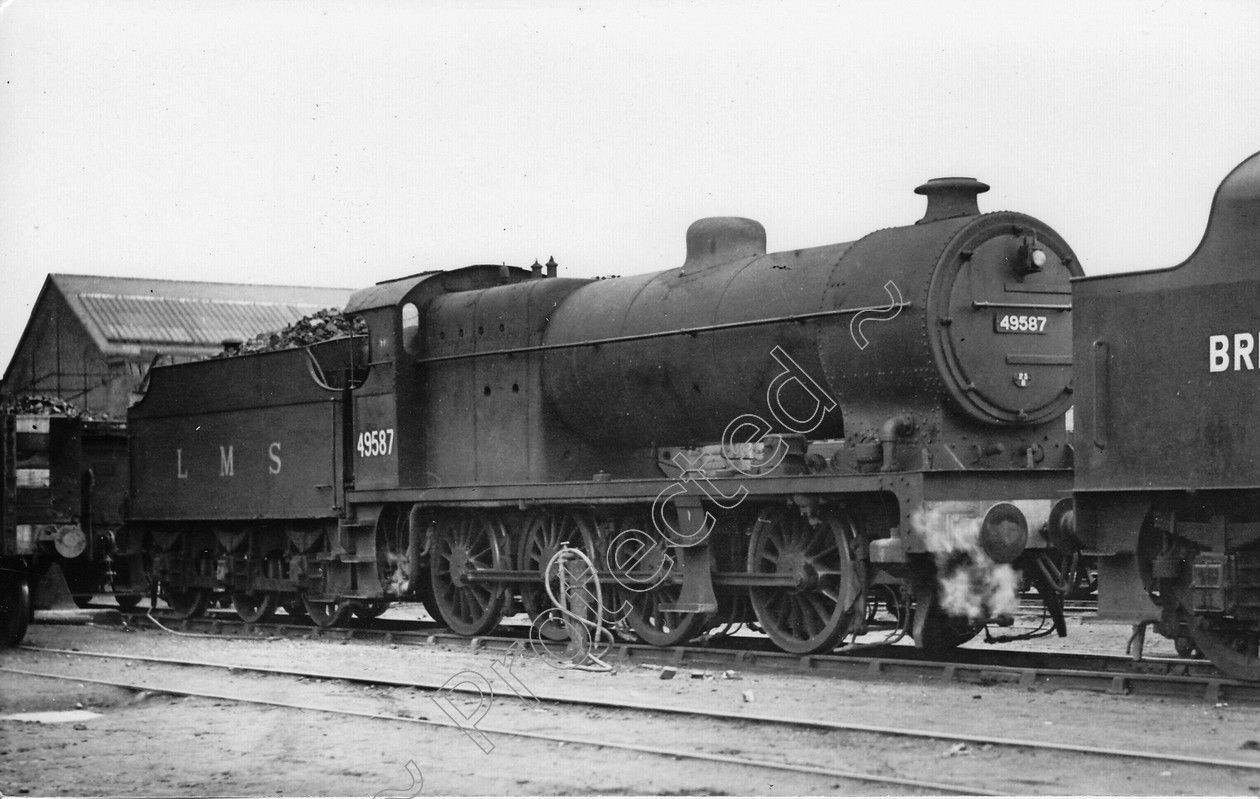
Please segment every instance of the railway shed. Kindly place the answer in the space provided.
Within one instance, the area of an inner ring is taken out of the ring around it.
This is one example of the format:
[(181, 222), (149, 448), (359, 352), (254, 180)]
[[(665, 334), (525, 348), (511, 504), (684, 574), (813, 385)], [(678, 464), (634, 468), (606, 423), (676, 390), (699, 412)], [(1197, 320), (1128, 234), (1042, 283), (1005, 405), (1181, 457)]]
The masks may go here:
[(220, 351), (225, 340), (244, 340), (262, 332), (277, 330), (320, 309), (344, 307), (351, 289), (201, 282), (63, 274), (50, 274), (46, 279), (0, 385), (0, 401), (24, 395), (56, 396), (88, 411), (123, 420), (133, 393), (140, 388), (152, 364), (196, 360)]

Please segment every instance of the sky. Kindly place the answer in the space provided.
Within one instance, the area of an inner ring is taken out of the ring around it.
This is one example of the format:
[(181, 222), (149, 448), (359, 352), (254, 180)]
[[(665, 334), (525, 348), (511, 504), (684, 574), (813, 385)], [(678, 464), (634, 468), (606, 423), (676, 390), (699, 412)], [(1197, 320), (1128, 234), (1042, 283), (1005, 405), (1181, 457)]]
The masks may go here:
[(1019, 210), (1039, 218), (1067, 238), (1088, 274), (1160, 267), (1184, 261), (1201, 239), (1213, 193), (1228, 171), (1260, 147), (1260, 3), (1246, 2), (512, 2), (9, 0), (0, 4), (0, 366), (12, 355), (46, 274), (54, 272), (354, 288), (429, 269), (502, 262), (523, 266), (554, 256), (565, 276), (627, 275), (679, 266), (688, 224), (703, 216), (742, 215), (764, 223), (771, 252), (853, 240), (873, 230), (915, 222), (925, 206), (913, 188), (932, 176), (971, 175), (993, 186), (979, 198), (982, 210)]

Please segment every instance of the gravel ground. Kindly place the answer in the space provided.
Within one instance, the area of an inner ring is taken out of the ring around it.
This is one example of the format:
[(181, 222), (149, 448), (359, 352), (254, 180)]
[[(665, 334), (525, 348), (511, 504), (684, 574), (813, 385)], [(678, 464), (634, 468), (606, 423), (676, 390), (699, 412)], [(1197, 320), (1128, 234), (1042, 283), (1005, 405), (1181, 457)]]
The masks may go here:
[[(400, 794), (904, 794), (912, 791), (828, 777), (798, 776), (611, 749), (524, 739), (500, 733), (500, 729), (529, 730), (774, 759), (988, 788), (1010, 794), (1260, 794), (1260, 771), (1214, 770), (1171, 764), (962, 745), (946, 740), (949, 733), (970, 733), (1208, 756), (1260, 763), (1260, 710), (1194, 701), (989, 686), (858, 682), (804, 675), (680, 671), (673, 680), (662, 680), (659, 668), (635, 666), (604, 675), (558, 670), (529, 654), (506, 663), (503, 655), (454, 646), (403, 646), (354, 642), (180, 638), (157, 632), (122, 632), (113, 627), (36, 625), (27, 639), (33, 645), (445, 682), (459, 674), (491, 685), (480, 727), (487, 731), (490, 752), (456, 729), (94, 686), (89, 683), (3, 676), (0, 715), (39, 710), (89, 709), (99, 717), (59, 725), (0, 720), (0, 792), (6, 795), (371, 795), (390, 789)], [(217, 690), (445, 721), (437, 705), (421, 692), (238, 673), (210, 675), (125, 661), (89, 660), (17, 650), (0, 654), (0, 665), (124, 679), (140, 684)], [(503, 677), (536, 692), (908, 727), (940, 732), (942, 739), (926, 741), (658, 716), (521, 702)], [(1020, 645), (1122, 652), (1128, 628), (1074, 622), (1069, 639), (1042, 639)], [(476, 698), (451, 698), (462, 714), (474, 715)]]

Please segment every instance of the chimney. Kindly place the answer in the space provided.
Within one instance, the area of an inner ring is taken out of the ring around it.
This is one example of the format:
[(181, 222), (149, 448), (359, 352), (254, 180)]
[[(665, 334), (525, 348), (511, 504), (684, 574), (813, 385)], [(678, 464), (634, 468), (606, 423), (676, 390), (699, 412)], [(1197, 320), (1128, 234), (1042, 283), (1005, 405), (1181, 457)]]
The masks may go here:
[(943, 177), (931, 179), (914, 190), (916, 194), (925, 195), (929, 199), (924, 217), (915, 224), (923, 224), (956, 217), (980, 215), (977, 195), (989, 190), (989, 185), (969, 177)]
[(556, 277), (557, 275), (558, 264), (553, 257), (549, 257), (549, 261), (545, 264), (547, 271), (547, 277), (552, 278)]
[(530, 266), (531, 272), (531, 278), (540, 278), (542, 275), (542, 270), (543, 268), (536, 258), (534, 263)]

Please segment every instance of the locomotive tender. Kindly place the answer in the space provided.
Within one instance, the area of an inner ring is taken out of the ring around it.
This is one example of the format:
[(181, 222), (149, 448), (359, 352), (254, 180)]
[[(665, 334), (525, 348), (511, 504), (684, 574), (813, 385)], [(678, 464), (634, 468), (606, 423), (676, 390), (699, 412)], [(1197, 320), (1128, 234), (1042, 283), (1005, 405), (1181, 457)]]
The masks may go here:
[(0, 588), (0, 647), (21, 640), (32, 610), (32, 590), (54, 565), (59, 568), (77, 603), (86, 604), (92, 595), (103, 590), (115, 591), (120, 603), (127, 607), (137, 604), (146, 589), (142, 572), (128, 559), (116, 559), (115, 537), (123, 522), (123, 507), (128, 485), (126, 434), (122, 423), (81, 419), (68, 416), (2, 412), (0, 416)]
[(1260, 680), (1260, 449), (1260, 394), (1257, 390), (1256, 308), (1260, 300), (1260, 157), (1258, 153), (1242, 163), (1223, 181), (1214, 198), (1206, 232), (1196, 251), (1179, 266), (1142, 272), (1093, 276), (1074, 282), (1076, 386), (1076, 531), (1068, 543), (1099, 555), (1099, 617), (1139, 624), (1152, 623), (1186, 655), (1198, 650), (1228, 674), (1247, 680)]
[[(1047, 552), (1071, 488), (1073, 457), (1062, 418), (1072, 402), (1070, 278), (1082, 274), (1076, 256), (1054, 230), (1022, 213), (979, 213), (976, 196), (989, 187), (968, 178), (944, 178), (915, 189), (929, 200), (924, 218), (847, 243), (767, 254), (762, 225), (740, 217), (703, 219), (690, 226), (683, 266), (624, 278), (592, 280), (555, 277), (555, 267), (473, 266), (385, 282), (355, 293), (344, 312), (366, 322), (368, 335), (298, 349), (153, 369), (147, 394), (129, 413), (132, 479), (125, 552), (144, 553), (162, 594), (181, 614), (197, 614), (218, 593), (228, 593), (241, 617), (259, 620), (280, 604), (326, 625), (414, 598), (457, 633), (484, 634), (510, 612), (545, 613), (545, 566), (564, 544), (583, 549), (629, 605), (628, 626), (651, 644), (676, 645), (724, 621), (755, 621), (783, 649), (798, 653), (826, 652), (867, 624), (867, 603), (886, 596), (919, 644), (940, 649), (964, 641), (1000, 610), (988, 595), (958, 605), (957, 588), (1011, 564), (1033, 579), (1054, 608), (1056, 574)], [(639, 537), (630, 559), (622, 545), (632, 530)]]

